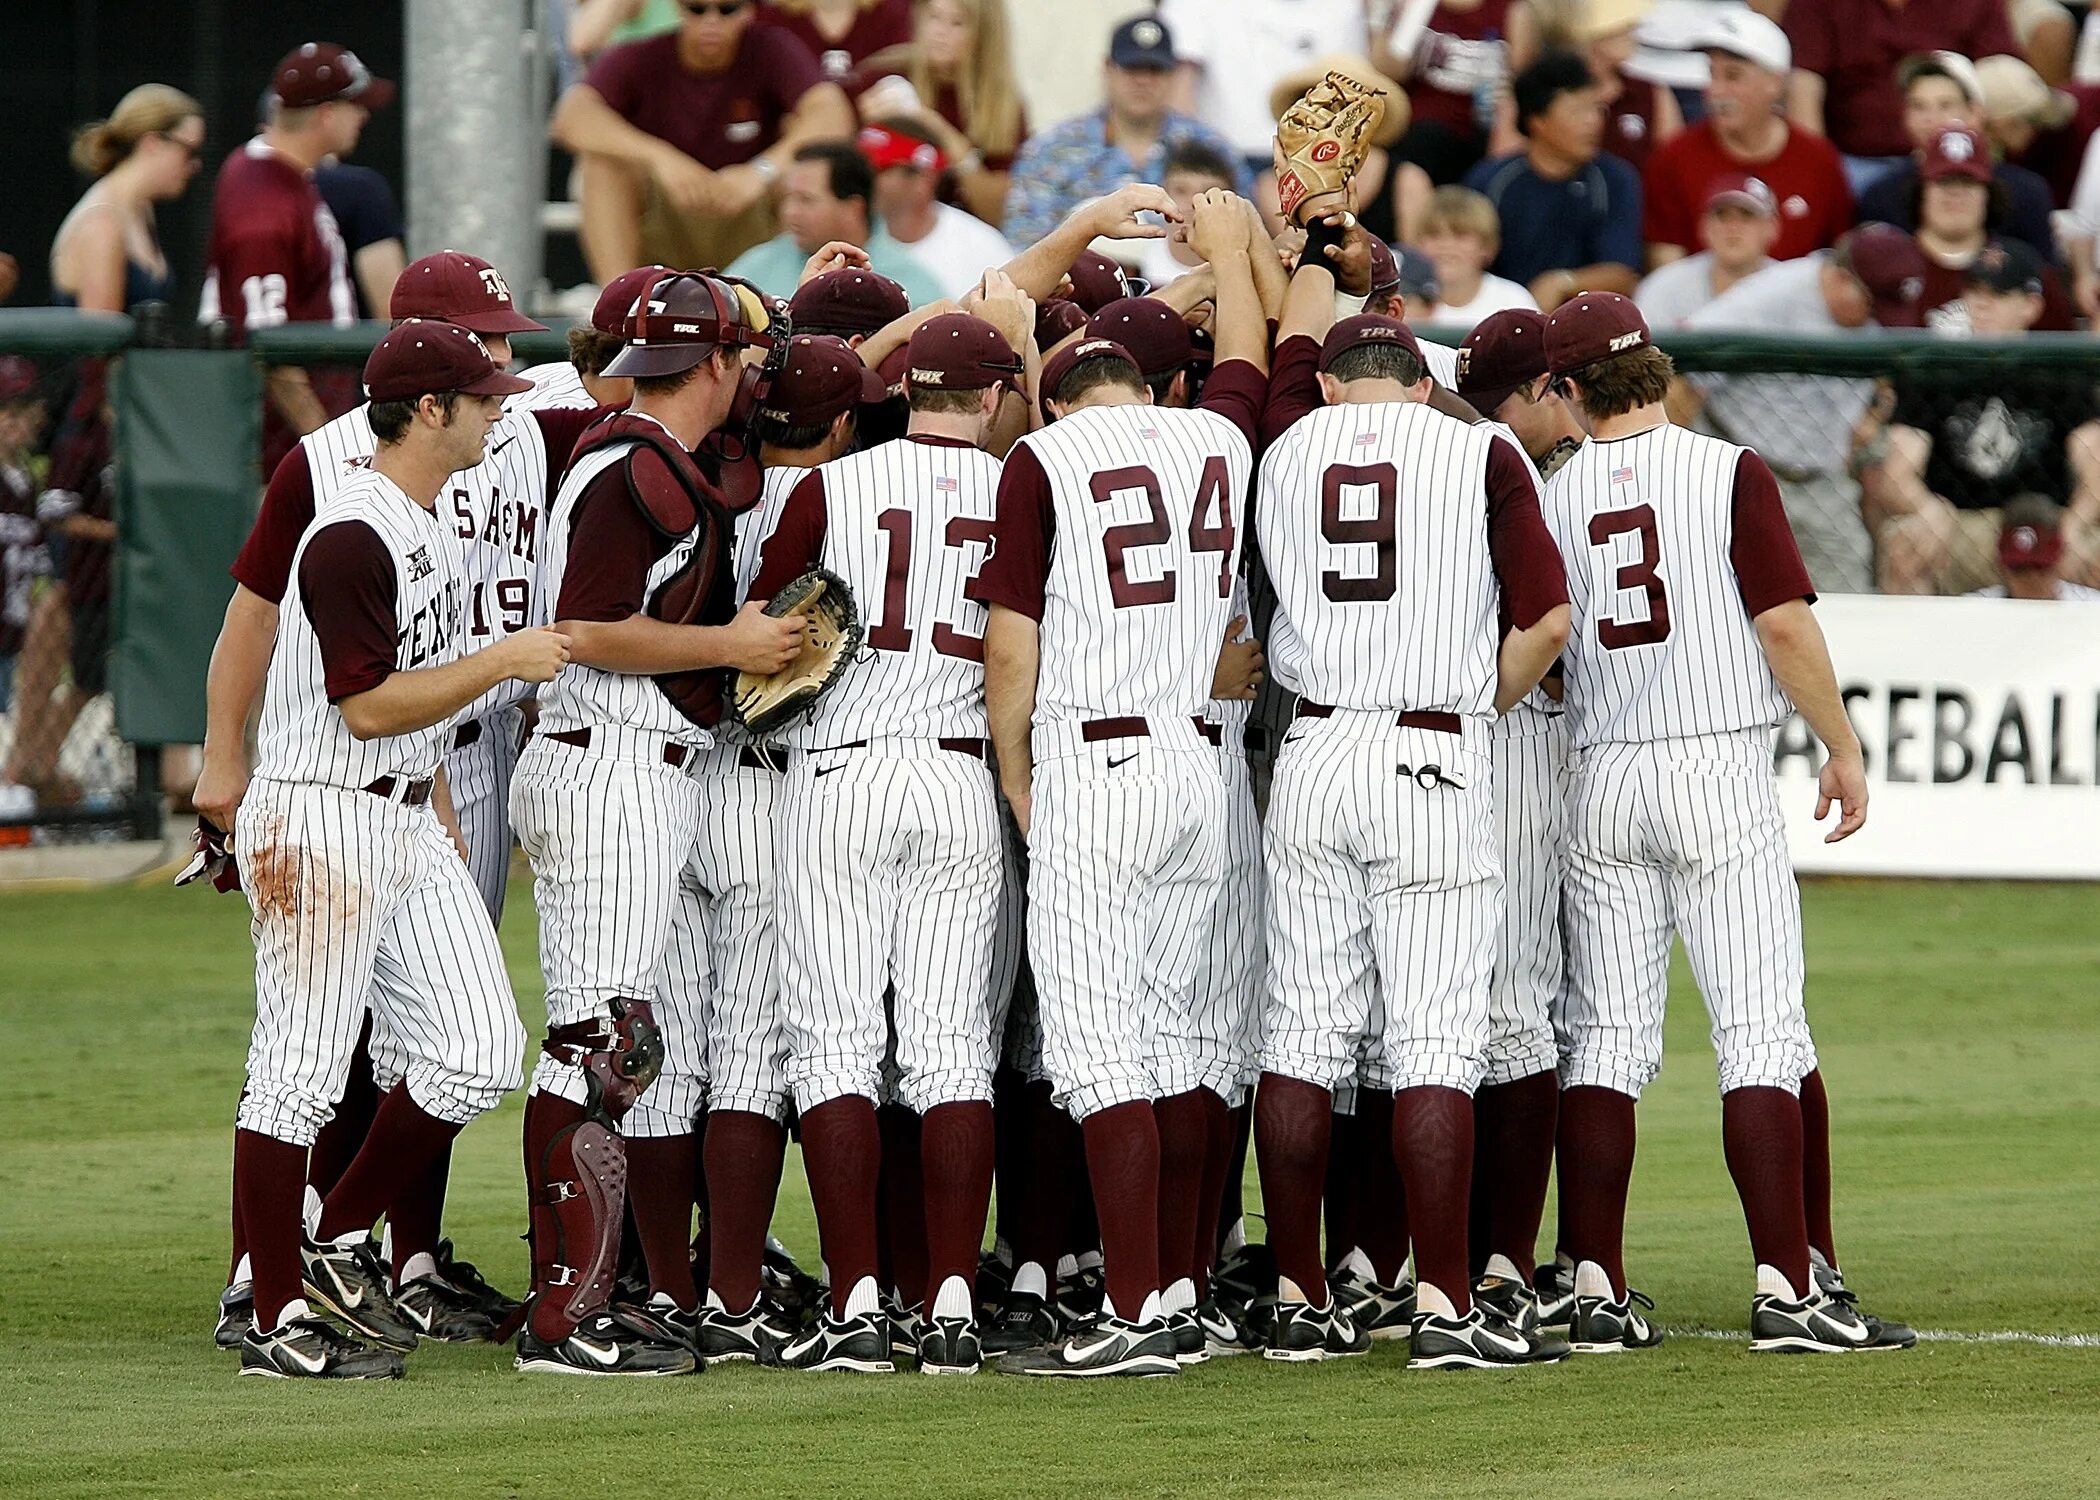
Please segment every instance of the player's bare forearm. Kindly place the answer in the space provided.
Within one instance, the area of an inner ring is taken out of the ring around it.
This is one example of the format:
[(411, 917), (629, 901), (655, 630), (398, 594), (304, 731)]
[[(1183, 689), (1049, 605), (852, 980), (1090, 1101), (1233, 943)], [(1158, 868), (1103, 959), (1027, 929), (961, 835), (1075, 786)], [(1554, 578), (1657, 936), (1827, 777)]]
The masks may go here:
[[(985, 450), (992, 456), (1003, 461), (1015, 443), (1032, 431), (1036, 408), (1034, 402), (1025, 391), (1008, 391), (1004, 395), (986, 437)], [(1033, 350), (1032, 339), (1028, 346)]]
[(561, 621), (556, 628), (571, 637), (573, 661), (609, 672), (649, 675), (726, 666), (717, 628), (673, 624), (641, 613), (618, 621)]
[(315, 431), (327, 422), (328, 414), (313, 390), (307, 371), (296, 366), (279, 366), (270, 370), (265, 384), (271, 403), (291, 426), (302, 436)]
[[(1220, 364), (1233, 359), (1244, 360), (1265, 374), (1269, 371), (1267, 326), (1248, 256), (1225, 256), (1223, 264), (1212, 267), (1217, 287), (1213, 331), (1216, 343), (1215, 361)], [(1254, 248), (1266, 251), (1266, 241), (1261, 242)]]
[(1483, 414), (1457, 394), (1439, 385), (1432, 379), (1430, 389), (1425, 402), (1431, 409), (1465, 423), (1474, 424), (1486, 419)]
[(1529, 627), (1512, 629), (1504, 639), (1498, 657), (1498, 679), (1495, 704), (1498, 713), (1506, 713), (1539, 683), (1565, 647), (1571, 629), (1571, 612), (1568, 605), (1562, 604), (1550, 609)]
[(990, 607), (985, 636), (986, 699), (992, 740), (997, 754), (1001, 784), (1024, 834), (1029, 826), (1032, 753), (1030, 734), (1036, 698), (1039, 658), (1039, 623), (1020, 613), (995, 604)]
[(1858, 738), (1845, 711), (1825, 639), (1809, 603), (1798, 598), (1757, 615), (1754, 624), (1763, 653), (1786, 696), (1834, 757), (1858, 758), (1861, 753)]
[(247, 785), (246, 726), (260, 702), (276, 635), (278, 606), (237, 585), (212, 653), (207, 676), (207, 725), (194, 804), (223, 830), (229, 830)]
[(1323, 340), (1334, 322), (1335, 277), (1329, 266), (1304, 258), (1292, 276), (1284, 302), (1276, 340), (1278, 347), (1289, 337), (1304, 335), (1318, 341)]
[(1075, 260), (1093, 237), (1086, 205), (1081, 205), (1048, 234), (1018, 254), (1003, 267), (1006, 275), (1029, 297), (1040, 301), (1055, 293)]
[(960, 310), (960, 304), (951, 299), (941, 299), (911, 310), (866, 337), (856, 350), (863, 363), (870, 369), (877, 369), (888, 356), (906, 345), (916, 328), (933, 317)]
[(436, 667), (397, 670), (372, 689), (343, 698), (336, 704), (347, 728), (359, 741), (412, 733), (449, 719), (499, 683), (513, 679), (534, 683), (549, 681), (571, 658), (569, 637), (556, 628), (536, 627), (513, 633), (485, 648)]

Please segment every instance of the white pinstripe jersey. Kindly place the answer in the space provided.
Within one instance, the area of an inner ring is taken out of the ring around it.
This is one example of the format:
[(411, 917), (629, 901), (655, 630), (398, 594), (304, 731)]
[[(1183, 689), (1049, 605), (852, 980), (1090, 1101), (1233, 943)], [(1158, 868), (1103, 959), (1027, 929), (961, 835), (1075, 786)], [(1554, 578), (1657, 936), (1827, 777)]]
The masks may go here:
[[(1523, 459), (1523, 471), (1534, 480), (1534, 493), (1543, 500), (1543, 480), (1538, 478), (1537, 465), (1516, 435), (1506, 424), (1490, 421), (1483, 424), (1487, 429), (1512, 445), (1518, 456)], [(1557, 716), (1563, 711), (1561, 703), (1550, 696), (1541, 685), (1533, 687), (1515, 706), (1515, 714), (1522, 718), (1524, 710), (1532, 710), (1539, 714)]]
[(821, 561), (851, 584), (867, 626), (865, 648), (801, 731), (802, 745), (832, 746), (872, 737), (986, 737), (983, 642), (988, 607), (965, 597), (965, 588), (983, 563), (991, 544), (1000, 462), (979, 448), (906, 438), (839, 458), (814, 471), (822, 478), (825, 514)]
[(1579, 748), (1607, 741), (1648, 741), (1778, 724), (1790, 709), (1768, 665), (1745, 607), (1731, 556), (1736, 469), (1744, 448), (1669, 423), (1633, 437), (1585, 443), (1546, 484), (1543, 512), (1566, 562), (1573, 623), (1565, 652), (1566, 704), (1573, 744)]
[(505, 404), (506, 413), (543, 409), (586, 409), (598, 404), (585, 388), (581, 376), (572, 363), (562, 360), (531, 366), (517, 372), (518, 377), (533, 382), (533, 389), (510, 397)]
[(1209, 410), (1128, 405), (1084, 408), (1025, 438), (1049, 481), (1054, 520), (1041, 630), (1036, 722), (1130, 715), (1203, 715), (1226, 624), (1230, 621), (1243, 544), (1244, 499), (1253, 465), (1249, 442), (1232, 420)]
[(339, 491), (301, 537), (279, 613), (276, 645), (269, 665), (260, 727), (257, 778), (358, 789), (388, 774), (418, 779), (432, 775), (448, 749), (455, 716), (413, 733), (358, 741), (328, 697), (319, 639), (305, 605), (298, 569), (309, 544), (324, 528), (353, 520), (370, 526), (393, 556), (395, 565), (396, 670), (414, 670), (444, 666), (462, 654), (464, 579), (457, 546), (442, 521), (383, 476), (367, 471), (361, 479)]
[(1418, 339), (1417, 343), (1423, 355), (1425, 366), (1437, 384), (1449, 391), (1457, 392), (1457, 349), (1425, 339)]
[[(546, 500), (547, 451), (544, 432), (528, 415), (507, 413), (489, 432), (482, 464), (450, 476), (438, 498), (438, 513), (457, 540), (465, 582), (466, 651), (476, 651), (517, 630), (550, 623), (552, 597), (540, 588), (540, 559)], [(366, 406), (359, 406), (300, 439), (299, 446), (307, 461), (316, 516), (325, 516), (345, 489), (370, 474), (376, 443)], [(461, 712), (460, 722), (473, 721), (532, 695), (532, 684), (506, 679)]]
[[(601, 725), (617, 725), (661, 734), (690, 743), (701, 741), (702, 732), (676, 708), (652, 676), (608, 671), (571, 661), (553, 681), (539, 688), (542, 730), (564, 732)], [(585, 454), (570, 466), (549, 509), (541, 558), (541, 579), (550, 610), (559, 598), (573, 541), (576, 508), (589, 484), (614, 463), (622, 460), (636, 444), (630, 441), (609, 443)], [(650, 597), (689, 561), (699, 539), (697, 525), (655, 562), (647, 575), (645, 597)]]
[(1492, 714), (1497, 678), (1499, 588), (1488, 544), (1487, 460), (1496, 436), (1486, 425), (1468, 425), (1417, 402), (1327, 405), (1294, 422), (1263, 458), (1257, 524), (1260, 546), (1279, 598), (1267, 652), (1278, 682), (1312, 701), (1338, 707)]
[(738, 607), (749, 599), (751, 586), (757, 573), (763, 546), (778, 524), (788, 498), (795, 487), (811, 470), (805, 467), (784, 465), (767, 468), (762, 472), (760, 500), (736, 516), (733, 562)]

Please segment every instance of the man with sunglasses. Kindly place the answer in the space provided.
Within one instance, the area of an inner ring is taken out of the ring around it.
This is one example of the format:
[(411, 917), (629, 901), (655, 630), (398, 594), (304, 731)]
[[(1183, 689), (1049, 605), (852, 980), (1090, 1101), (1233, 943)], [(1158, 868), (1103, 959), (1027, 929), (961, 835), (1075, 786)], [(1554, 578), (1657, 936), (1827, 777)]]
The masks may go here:
[(562, 94), (550, 127), (555, 140), (580, 158), (584, 244), (593, 275), (601, 283), (650, 259), (677, 265), (725, 265), (773, 232), (771, 194), (801, 144), (851, 137), (856, 126), (850, 102), (800, 40), (759, 15), (756, 0), (682, 0), (682, 23), (672, 32), (608, 49), (595, 60), (585, 78)]

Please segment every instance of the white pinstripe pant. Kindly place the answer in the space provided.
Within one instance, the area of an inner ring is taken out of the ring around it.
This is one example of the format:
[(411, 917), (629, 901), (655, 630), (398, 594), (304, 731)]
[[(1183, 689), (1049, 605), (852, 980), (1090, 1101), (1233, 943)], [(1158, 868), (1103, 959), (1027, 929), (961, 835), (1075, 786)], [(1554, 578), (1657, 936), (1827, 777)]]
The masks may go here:
[(1565, 852), (1569, 746), (1564, 717), (1520, 707), (1495, 723), (1491, 744), (1500, 856), (1504, 879), (1504, 917), (1499, 929), (1490, 994), (1485, 1083), (1498, 1086), (1556, 1068), (1559, 1059), (1553, 1024), (1564, 976), (1561, 906)]
[(1193, 1006), (1198, 945), (1207, 937), (1224, 869), (1225, 794), (1215, 752), (1187, 721), (1155, 720), (1151, 737), (1110, 739), (1091, 744), (1037, 727), (1030, 833), (1029, 954), (1038, 992), (1044, 1063), (1062, 1106), (1078, 1120), (1125, 1102), (1170, 1097), (1201, 1085)]
[(1256, 808), (1247, 756), (1242, 743), (1228, 741), (1217, 752), (1226, 794), (1225, 858), (1219, 898), (1198, 955), (1194, 994), (1194, 1041), (1202, 1085), (1236, 1108), (1255, 1079), (1263, 1012), (1262, 990), (1265, 983), (1265, 883), (1261, 822)]
[[(670, 933), (680, 874), (692, 854), (700, 816), (700, 795), (693, 775), (664, 763), (662, 735), (618, 732), (599, 727), (588, 749), (536, 735), (520, 759), (511, 794), (512, 820), (532, 866), (550, 1029), (608, 1015), (611, 999), (654, 997)], [(588, 1102), (582, 1072), (542, 1054), (535, 1067), (533, 1087), (580, 1104)], [(676, 1006), (656, 1015), (667, 1048), (690, 1060), (705, 1022)]]
[(409, 1094), (425, 1114), (461, 1125), (493, 1106), (520, 1082), (519, 1057), (524, 1038), (495, 934), (458, 854), (429, 806), (409, 807), (360, 791), (258, 779), (246, 795), (234, 843), (251, 907), (256, 956), (257, 1014), (238, 1125), (295, 1144), (308, 1146), (335, 1111), (368, 1006), (399, 1040)]
[(1798, 889), (1790, 864), (1771, 766), (1768, 731), (1750, 730), (1638, 743), (1605, 743), (1578, 753), (1571, 795), (1566, 904), (1568, 968), (1562, 1024), (1562, 1087), (1602, 1086), (1637, 1097), (1660, 1070), (1669, 954), (1672, 932), (1680, 934), (1709, 1012), (1722, 1092), (1757, 1085), (1797, 1090), (1800, 1078), (1817, 1066), (1803, 1004), (1803, 945)]
[[(1338, 711), (1330, 718), (1296, 722), (1279, 753), (1265, 837), (1269, 882), (1269, 1007), (1263, 1051), (1263, 1068), (1330, 1089), (1359, 1076), (1380, 1087), (1476, 1089), (1484, 1074), (1490, 976), (1502, 899), (1485, 728), (1469, 729), (1464, 739), (1435, 731), (1397, 728), (1391, 712)], [(1426, 762), (1467, 785), (1422, 787), (1395, 767), (1421, 768)]]
[[(788, 1056), (787, 1079), (801, 1111), (855, 1093), (880, 1103), (892, 1097), (917, 1112), (963, 1100), (990, 1100), (993, 1056), (989, 983), (993, 935), (1003, 894), (1003, 836), (991, 772), (981, 760), (925, 740), (877, 740), (863, 749), (810, 751), (797, 758), (783, 779), (776, 808), (776, 914), (782, 970), (781, 1005)], [(883, 1066), (893, 1024), (896, 1050), (894, 1091), (885, 1088)], [(886, 1019), (885, 988), (894, 996)]]

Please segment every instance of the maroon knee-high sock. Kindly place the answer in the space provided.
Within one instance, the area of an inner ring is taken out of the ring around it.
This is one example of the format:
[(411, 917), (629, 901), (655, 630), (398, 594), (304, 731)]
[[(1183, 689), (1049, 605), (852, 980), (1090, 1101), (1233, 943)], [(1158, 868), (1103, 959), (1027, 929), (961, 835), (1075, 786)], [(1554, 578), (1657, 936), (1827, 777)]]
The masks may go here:
[(992, 1214), (995, 1240), (1003, 1240), (1011, 1248), (1015, 1231), (1015, 1213), (1020, 1203), (1033, 1189), (1026, 1176), (1029, 1147), (1028, 1131), (1031, 1123), (1025, 1078), (1013, 1068), (1002, 1065), (995, 1070), (993, 1084), (994, 1190)]
[(1804, 1208), (1809, 1243), (1832, 1266), (1838, 1265), (1833, 1233), (1829, 1102), (1819, 1068), (1806, 1074), (1799, 1084), (1803, 1134)]
[(452, 1143), (448, 1140), (412, 1179), (404, 1184), (386, 1210), (391, 1260), (397, 1288), (400, 1280), (399, 1269), (420, 1253), (434, 1256), (441, 1236), (442, 1215), (449, 1179)]
[(1743, 1205), (1753, 1254), (1758, 1263), (1769, 1265), (1786, 1275), (1797, 1294), (1810, 1290), (1810, 1271), (1803, 1205), (1802, 1112), (1797, 1098), (1781, 1087), (1749, 1087), (1732, 1090), (1722, 1096), (1725, 1159)]
[(1477, 1269), (1484, 1269), (1487, 1256), (1498, 1253), (1509, 1259), (1528, 1284), (1533, 1271), (1537, 1240), (1552, 1168), (1559, 1097), (1557, 1075), (1547, 1070), (1502, 1085), (1483, 1088), (1476, 1097), (1476, 1149), (1484, 1142), (1492, 1154), (1495, 1175), (1483, 1183), (1477, 1158), (1474, 1176), (1474, 1201), (1477, 1224), (1483, 1185), (1486, 1189), (1485, 1242), (1472, 1248)]
[(996, 1149), (993, 1105), (982, 1100), (940, 1104), (927, 1111), (921, 1120), (920, 1143), (924, 1205), (923, 1229), (927, 1268), (924, 1280), (904, 1290), (922, 1295), (930, 1318), (939, 1291), (949, 1277), (959, 1277), (974, 1290), (975, 1275), (989, 1207)]
[(1216, 1264), (1222, 1231), (1217, 1227), (1227, 1179), (1237, 1148), (1237, 1124), (1235, 1115), (1223, 1099), (1207, 1090), (1202, 1091), (1205, 1132), (1201, 1183), (1195, 1229), (1195, 1254), (1193, 1271), (1198, 1302), (1209, 1297), (1211, 1274)]
[(1395, 1091), (1391, 1142), (1409, 1201), (1418, 1281), (1441, 1289), (1461, 1315), (1470, 1310), (1466, 1231), (1474, 1126), (1471, 1096), (1456, 1088), (1426, 1086)]
[(883, 1105), (877, 1112), (882, 1151), (879, 1262), (887, 1279), (881, 1282), (884, 1291), (898, 1291), (908, 1301), (926, 1281), (927, 1268), (925, 1188), (922, 1176), (921, 1117), (915, 1112), (900, 1105)]
[(750, 1308), (760, 1291), (765, 1236), (772, 1218), (783, 1167), (786, 1129), (766, 1115), (728, 1110), (710, 1116), (703, 1147), (709, 1208), (709, 1283), (726, 1309), (740, 1314)]
[[(1323, 1264), (1330, 1270), (1357, 1244), (1359, 1203), (1361, 1188), (1359, 1162), (1359, 1116), (1352, 1114), (1331, 1113), (1329, 1146), (1321, 1181), (1322, 1187), (1326, 1252)], [(1256, 1126), (1256, 1150), (1260, 1156), (1260, 1107), (1257, 1099)], [(1267, 1177), (1263, 1174), (1265, 1212), (1269, 1211)]]
[(234, 1160), (234, 1190), (248, 1234), (257, 1330), (271, 1332), (280, 1323), (284, 1307), (303, 1295), (301, 1258), (304, 1148), (251, 1130), (236, 1130)]
[(1317, 1186), (1333, 1177), (1328, 1164), (1333, 1126), (1341, 1117), (1333, 1114), (1330, 1092), (1312, 1083), (1278, 1074), (1263, 1073), (1253, 1106), (1255, 1147), (1266, 1220), (1268, 1244), (1275, 1257), (1279, 1275), (1293, 1281), (1315, 1305), (1326, 1305), (1326, 1276), (1319, 1246), (1320, 1201)]
[(652, 1293), (668, 1293), (681, 1309), (692, 1310), (699, 1301), (692, 1275), (690, 1247), (693, 1223), (693, 1179), (697, 1140), (692, 1134), (627, 1139), (628, 1191), (634, 1226), (641, 1241)]
[(1141, 1317), (1146, 1300), (1161, 1288), (1158, 1234), (1160, 1145), (1154, 1107), (1150, 1102), (1138, 1099), (1091, 1114), (1081, 1125), (1102, 1245), (1106, 1286), (1117, 1315), (1129, 1321)]
[[(229, 1180), (231, 1246), (227, 1281), (230, 1287), (237, 1280), (241, 1260), (248, 1252), (248, 1243), (239, 1195), (233, 1188), (231, 1174)], [(243, 1089), (240, 1102), (245, 1103), (247, 1090)]]
[(1397, 1286), (1403, 1277), (1410, 1246), (1407, 1193), (1392, 1150), (1392, 1092), (1359, 1085), (1357, 1097), (1357, 1201), (1355, 1217), (1355, 1245), (1371, 1261), (1376, 1281), (1385, 1286)]
[(1006, 1218), (1016, 1267), (1032, 1261), (1042, 1267), (1047, 1277), (1054, 1278), (1058, 1259), (1067, 1250), (1076, 1176), (1085, 1171), (1085, 1154), (1078, 1123), (1052, 1102), (1052, 1086), (1046, 1082), (1028, 1084), (1024, 1100), (1026, 1155), (1020, 1173), (1029, 1188), (1010, 1205)]
[(1623, 1258), (1624, 1222), (1635, 1151), (1635, 1100), (1625, 1093), (1599, 1086), (1577, 1086), (1562, 1091), (1557, 1135), (1561, 1214), (1560, 1248), (1577, 1262), (1590, 1261), (1599, 1265), (1609, 1278), (1615, 1298), (1625, 1296), (1626, 1286)]
[(852, 1291), (862, 1279), (877, 1275), (875, 1216), (883, 1149), (874, 1103), (862, 1096), (849, 1094), (824, 1102), (800, 1116), (805, 1168), (818, 1223), (823, 1257), (830, 1272), (834, 1314), (842, 1315)]
[(343, 1095), (309, 1150), (306, 1181), (324, 1198), (332, 1191), (367, 1138), (381, 1100), (372, 1072), (369, 1048), (371, 1021), (367, 1014), (346, 1075)]
[(1246, 1100), (1231, 1112), (1231, 1143), (1224, 1176), (1216, 1234), (1216, 1243), (1220, 1248), (1226, 1238), (1245, 1216), (1244, 1179), (1247, 1155), (1251, 1145), (1254, 1111), (1252, 1092)]
[(532, 1268), (531, 1289), (534, 1294), (544, 1288), (556, 1258), (558, 1235), (553, 1210), (548, 1203), (547, 1156), (553, 1140), (562, 1131), (586, 1119), (585, 1107), (548, 1092), (536, 1090), (529, 1093), (524, 1113), (522, 1147), (529, 1208), (529, 1242)]
[(433, 1157), (448, 1146), (462, 1127), (430, 1116), (412, 1101), (405, 1082), (394, 1087), (382, 1101), (365, 1144), (323, 1201), (318, 1238), (331, 1239), (359, 1229), (367, 1230), (397, 1197), (402, 1187), (422, 1172)]
[(1205, 1100), (1222, 1105), (1208, 1090), (1199, 1088), (1156, 1101), (1154, 1108), (1160, 1144), (1159, 1193), (1160, 1278), (1163, 1289), (1183, 1279), (1195, 1280), (1199, 1255), (1199, 1225), (1206, 1217), (1201, 1205), (1208, 1125)]

